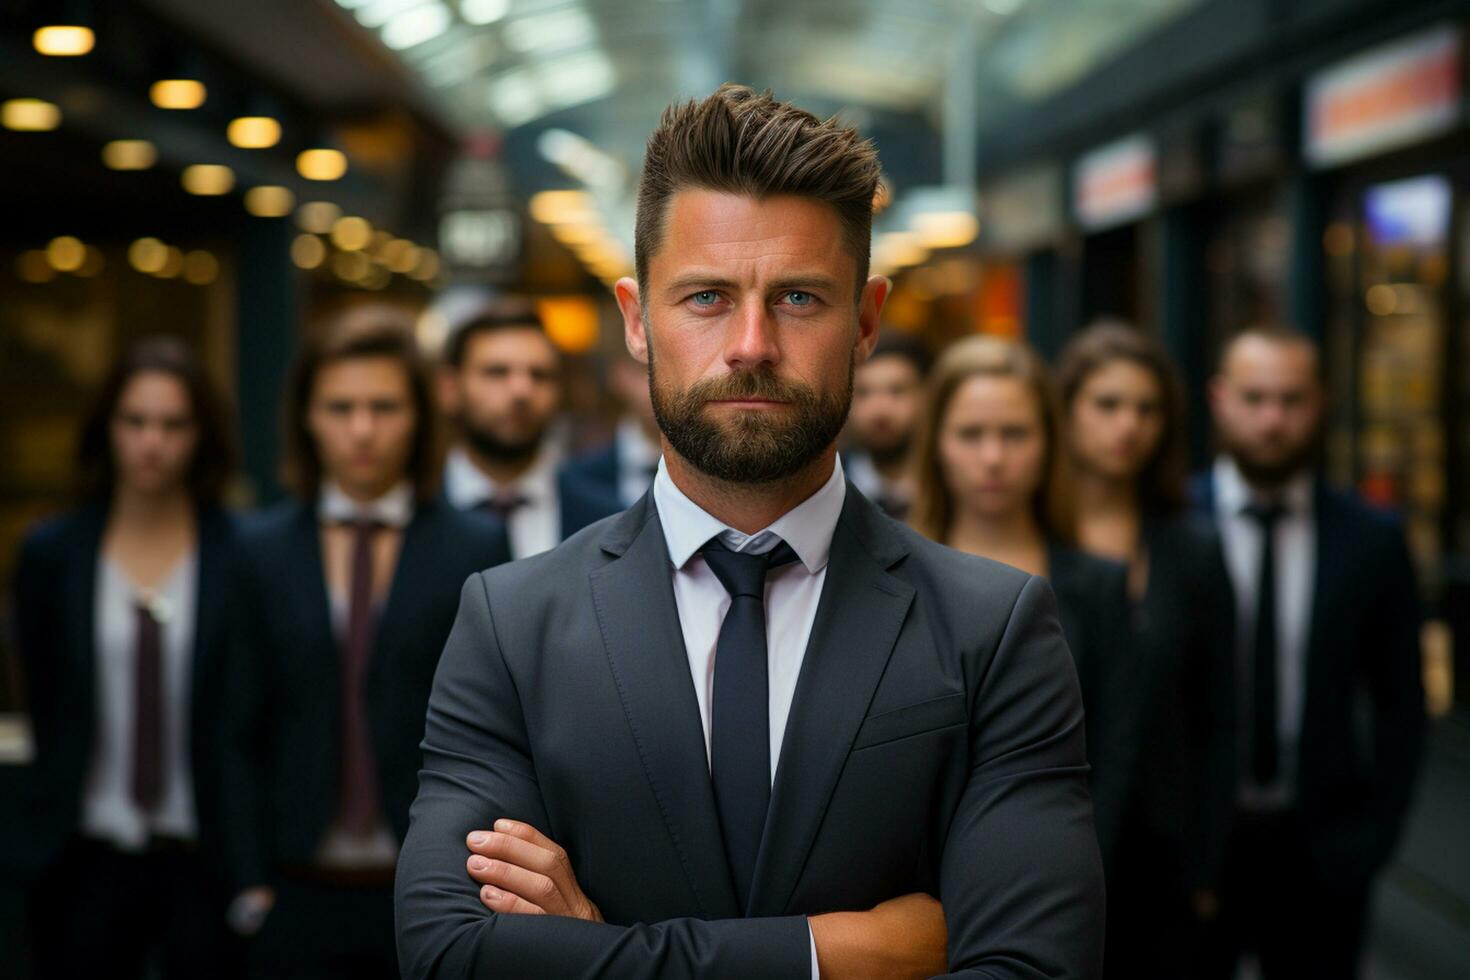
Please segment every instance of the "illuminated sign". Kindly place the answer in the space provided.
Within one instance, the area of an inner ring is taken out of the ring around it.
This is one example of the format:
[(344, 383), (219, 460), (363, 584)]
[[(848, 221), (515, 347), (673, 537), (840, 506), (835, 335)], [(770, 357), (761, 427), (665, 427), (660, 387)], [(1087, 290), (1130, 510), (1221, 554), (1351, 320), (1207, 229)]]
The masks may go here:
[(1135, 135), (1094, 150), (1077, 161), (1073, 175), (1074, 210), (1078, 221), (1087, 231), (1101, 230), (1138, 219), (1153, 209), (1158, 195), (1157, 152), (1153, 139), (1143, 135)]

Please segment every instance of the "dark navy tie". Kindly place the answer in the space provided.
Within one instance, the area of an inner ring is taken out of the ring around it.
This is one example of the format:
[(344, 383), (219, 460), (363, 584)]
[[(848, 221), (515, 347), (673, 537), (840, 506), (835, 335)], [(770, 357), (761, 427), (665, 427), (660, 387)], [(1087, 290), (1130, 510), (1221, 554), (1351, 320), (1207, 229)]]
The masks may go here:
[(732, 598), (720, 630), (716, 648), (711, 715), (711, 777), (727, 855), (741, 907), (745, 908), (749, 899), (754, 868), (769, 805), (771, 788), (767, 654), (764, 588), (767, 570), (797, 560), (792, 548), (783, 542), (766, 554), (735, 553), (713, 538), (701, 551), (705, 561)]

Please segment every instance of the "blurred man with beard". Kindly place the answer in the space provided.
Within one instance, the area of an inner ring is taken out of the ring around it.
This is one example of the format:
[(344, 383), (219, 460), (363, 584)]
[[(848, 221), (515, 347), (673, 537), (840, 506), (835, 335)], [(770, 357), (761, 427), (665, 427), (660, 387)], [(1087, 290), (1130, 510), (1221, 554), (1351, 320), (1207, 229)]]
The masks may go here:
[(562, 398), (562, 367), (560, 354), (549, 338), (532, 302), (504, 297), (458, 328), (447, 344), (439, 385), (440, 403), (458, 430), (460, 441), (447, 455), (443, 489), (450, 503), (461, 510), (479, 510), (499, 519), (508, 528), (512, 557), (518, 559), (549, 550), (575, 530), (620, 508), (615, 503), (586, 498), (560, 474), (561, 453), (547, 435)]
[(1045, 579), (940, 546), (888, 518), (847, 483), (834, 446), (850, 403), (853, 370), (870, 355), (889, 281), (868, 271), (877, 153), (856, 131), (740, 86), (726, 85), (702, 102), (671, 106), (649, 141), (640, 188), (634, 250), (638, 275), (616, 283), (629, 352), (646, 365), (663, 454), (652, 488), (633, 508), (581, 531), (551, 552), (469, 579), (425, 723), (424, 768), (397, 879), (399, 952), (406, 977), (815, 978), (965, 976), (1009, 980), (1100, 976), (1103, 898), (1077, 679)]
[(1423, 705), (1419, 668), (1419, 605), (1409, 556), (1398, 521), (1323, 483), (1316, 470), (1324, 400), (1317, 346), (1286, 327), (1247, 328), (1227, 344), (1209, 394), (1223, 454), (1195, 483), (1197, 502), (1219, 527), (1238, 615), (1235, 813), (1208, 976), (1230, 978), (1243, 951), (1255, 952), (1264, 978), (1348, 978), (1356, 975), (1372, 881), (1393, 852), (1408, 805), (1421, 748)]
[(909, 447), (916, 426), (929, 360), (928, 351), (919, 340), (898, 335), (882, 334), (871, 357), (856, 370), (848, 430), (855, 447), (843, 458), (849, 477), (855, 486), (895, 519), (903, 520), (908, 512), (911, 491), (907, 470)]

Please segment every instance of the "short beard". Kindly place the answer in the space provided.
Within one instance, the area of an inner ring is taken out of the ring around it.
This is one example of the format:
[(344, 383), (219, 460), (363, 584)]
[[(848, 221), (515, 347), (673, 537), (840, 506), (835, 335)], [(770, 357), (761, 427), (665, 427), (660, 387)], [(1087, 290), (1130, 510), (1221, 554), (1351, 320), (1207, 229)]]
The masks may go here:
[(910, 441), (905, 439), (892, 444), (876, 447), (870, 446), (866, 447), (866, 452), (876, 468), (881, 470), (895, 468), (901, 465), (906, 461), (910, 448)]
[[(735, 372), (721, 378), (702, 380), (681, 391), (658, 383), (650, 348), (649, 376), (652, 405), (658, 425), (674, 450), (698, 470), (715, 479), (734, 484), (768, 484), (790, 479), (819, 458), (835, 441), (846, 420), (853, 389), (853, 365), (843, 388), (822, 395), (806, 385), (781, 379), (768, 369)], [(789, 403), (791, 419), (773, 419), (761, 410), (742, 413), (725, 425), (706, 414), (709, 402), (732, 399), (770, 399)]]
[(463, 437), (477, 454), (492, 461), (510, 466), (526, 465), (530, 463), (538, 453), (545, 434), (544, 430), (529, 438), (512, 442), (501, 439), (492, 432), (472, 426), (467, 419), (461, 417), (458, 421)]
[(1320, 455), (1321, 442), (1318, 436), (1278, 463), (1262, 464), (1251, 459), (1247, 450), (1222, 440), (1223, 447), (1249, 485), (1265, 490), (1278, 490), (1295, 476), (1316, 463)]

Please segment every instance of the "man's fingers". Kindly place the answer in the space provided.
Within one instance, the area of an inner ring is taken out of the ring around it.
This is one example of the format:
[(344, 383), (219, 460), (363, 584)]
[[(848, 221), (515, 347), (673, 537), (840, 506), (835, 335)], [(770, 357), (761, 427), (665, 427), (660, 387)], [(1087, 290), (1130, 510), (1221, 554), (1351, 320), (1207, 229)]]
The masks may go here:
[(545, 915), (544, 909), (525, 900), (516, 895), (488, 885), (483, 885), (478, 893), (482, 904), (491, 911), (504, 914)]
[(551, 874), (560, 870), (559, 852), (545, 848), (524, 839), (497, 832), (482, 832), (471, 836), (470, 849), (472, 853), (490, 859), (499, 859), (544, 874)]
[(558, 855), (563, 853), (558, 845), (531, 825), (520, 821), (503, 818), (495, 822), (494, 831), (508, 835), (528, 842)]
[(468, 858), (467, 865), (471, 877), (482, 885), (488, 885), (513, 894), (551, 914), (570, 914), (569, 907), (556, 882), (550, 877), (506, 861), (485, 858), (477, 854)]

